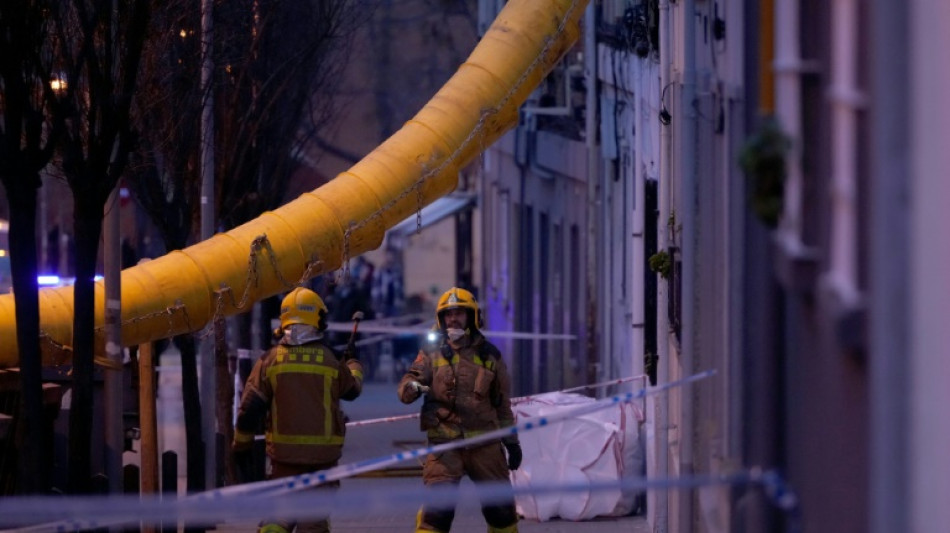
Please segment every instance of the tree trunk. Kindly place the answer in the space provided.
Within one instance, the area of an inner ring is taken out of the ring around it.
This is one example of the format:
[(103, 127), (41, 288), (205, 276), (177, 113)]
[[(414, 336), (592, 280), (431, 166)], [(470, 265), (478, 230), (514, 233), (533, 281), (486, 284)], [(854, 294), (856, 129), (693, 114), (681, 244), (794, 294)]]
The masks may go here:
[(185, 421), (187, 465), (187, 488), (189, 493), (197, 493), (205, 490), (204, 467), (205, 463), (204, 444), (202, 436), (201, 403), (199, 391), (197, 365), (197, 350), (194, 336), (190, 334), (175, 336), (175, 343), (181, 354), (183, 404)]
[(39, 342), (39, 309), (37, 279), (37, 246), (35, 241), (38, 179), (35, 173), (30, 177), (12, 176), (4, 181), (11, 206), (9, 239), (11, 262), (11, 270), (15, 302), (15, 312), (21, 383), (19, 419), (24, 431), (24, 438), (20, 452), (19, 473), (20, 491), (24, 494), (36, 494), (47, 492), (51, 487), (51, 443), (44, 435), (48, 424), (43, 407), (42, 378), (42, 366)]
[(73, 388), (70, 415), (68, 484), (70, 492), (76, 494), (90, 493), (91, 489), (91, 445), (94, 407), (95, 299), (94, 281), (102, 224), (103, 203), (95, 200), (89, 192), (82, 192), (74, 190), (74, 226), (76, 235), (75, 256), (74, 312), (73, 321)]
[[(214, 352), (217, 389), (216, 394), (216, 417), (218, 421), (217, 435), (219, 435), (224, 445), (220, 455), (224, 466), (225, 485), (232, 485), (237, 482), (237, 478), (233, 463), (230, 445), (233, 438), (233, 417), (234, 373), (229, 367), (229, 353), (227, 341), (227, 320), (220, 316), (214, 320), (215, 343)], [(219, 470), (218, 477), (222, 474)]]

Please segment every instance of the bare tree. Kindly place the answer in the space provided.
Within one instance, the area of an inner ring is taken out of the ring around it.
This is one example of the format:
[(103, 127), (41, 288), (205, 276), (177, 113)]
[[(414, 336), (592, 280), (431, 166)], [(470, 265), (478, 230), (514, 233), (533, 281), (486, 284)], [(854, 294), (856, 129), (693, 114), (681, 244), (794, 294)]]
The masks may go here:
[[(229, 229), (281, 204), (287, 183), (297, 164), (294, 154), (333, 114), (329, 99), (320, 95), (334, 90), (344, 68), (348, 39), (363, 13), (356, 3), (339, 0), (314, 0), (299, 2), (240, 0), (215, 5), (214, 26), (215, 177), (216, 227)], [(198, 82), (200, 63), (200, 14), (197, 2), (175, 2), (155, 15), (155, 38), (150, 40), (145, 54), (142, 86), (135, 113), (143, 135), (135, 167), (137, 178), (129, 182), (134, 195), (161, 231), (168, 250), (181, 249), (197, 239), (195, 228), (200, 227), (199, 116), (205, 100)], [(195, 342), (192, 336), (181, 336), (175, 340), (182, 354), (189, 491), (203, 488), (203, 460), (192, 461), (203, 456)]]
[[(216, 194), (217, 217), (224, 228), (233, 227), (283, 203), (288, 181), (299, 164), (295, 156), (335, 114), (330, 95), (336, 91), (348, 60), (349, 43), (356, 28), (372, 15), (366, 4), (341, 0), (314, 0), (302, 2), (271, 1), (232, 2), (223, 7), (234, 15), (222, 14), (227, 23), (216, 25), (216, 49), (220, 50), (216, 82), (216, 102), (221, 103), (216, 117), (219, 133), (216, 139), (216, 175), (220, 177)], [(251, 27), (234, 23), (240, 13), (253, 13), (255, 24)]]
[[(391, 135), (422, 106), (455, 71), (459, 64), (466, 56), (477, 39), (477, 0), (402, 0), (397, 3), (393, 0), (377, 0), (379, 5), (375, 12), (367, 38), (371, 44), (373, 53), (373, 74), (371, 87), (373, 92), (378, 129), (377, 136), (381, 142)], [(398, 43), (405, 40), (413, 40), (413, 46), (399, 47)], [(417, 51), (413, 55), (406, 51)]]
[(37, 272), (36, 218), (38, 189), (41, 185), (40, 172), (49, 162), (60, 130), (47, 120), (48, 106), (56, 102), (51, 84), (52, 78), (48, 62), (44, 55), (48, 19), (44, 15), (47, 3), (42, 1), (0, 2), (0, 181), (5, 187), (10, 205), (10, 254), (15, 303), (17, 343), (19, 349), (21, 396), (18, 424), (23, 424), (24, 437), (19, 452), (19, 480), (22, 493), (35, 493), (48, 491), (51, 485), (50, 439), (43, 436), (48, 423), (43, 410)]
[(90, 491), (91, 467), (91, 435), (88, 429), (92, 426), (95, 334), (95, 299), (94, 284), (105, 203), (125, 169), (136, 140), (129, 118), (143, 44), (151, 8), (149, 1), (111, 2), (74, 0), (67, 2), (52, 2), (48, 12), (52, 22), (51, 55), (65, 73), (68, 85), (61, 101), (68, 105), (56, 116), (65, 126), (61, 152), (61, 169), (73, 193), (75, 243), (76, 241), (73, 336), (73, 394), (70, 414), (68, 487), (71, 492), (81, 493)]
[[(182, 249), (193, 241), (194, 228), (198, 227), (199, 200), (201, 185), (199, 169), (199, 119), (203, 102), (199, 87), (201, 2), (180, 2), (172, 1), (153, 13), (151, 29), (142, 58), (142, 76), (139, 91), (134, 103), (134, 119), (142, 136), (130, 169), (132, 177), (128, 182), (130, 190), (158, 229), (167, 251)], [(204, 470), (204, 446), (201, 429), (201, 410), (198, 379), (196, 342), (191, 334), (177, 336), (173, 341), (181, 353), (183, 407), (186, 439), (186, 474), (188, 492), (197, 492), (205, 489)]]

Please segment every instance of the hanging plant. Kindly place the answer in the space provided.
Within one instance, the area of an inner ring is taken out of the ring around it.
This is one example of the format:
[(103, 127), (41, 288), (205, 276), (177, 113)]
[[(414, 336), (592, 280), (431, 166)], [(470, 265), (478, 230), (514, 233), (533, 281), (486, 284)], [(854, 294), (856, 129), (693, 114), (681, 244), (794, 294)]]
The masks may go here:
[(791, 148), (791, 139), (784, 133), (777, 119), (770, 117), (763, 122), (758, 132), (749, 137), (743, 145), (739, 155), (739, 165), (745, 173), (749, 184), (748, 196), (751, 209), (769, 227), (776, 228), (783, 209), (784, 182), (786, 175), (786, 159)]
[(648, 261), (651, 271), (660, 275), (664, 279), (670, 279), (670, 275), (672, 271), (672, 261), (670, 255), (667, 251), (659, 251), (651, 256)]

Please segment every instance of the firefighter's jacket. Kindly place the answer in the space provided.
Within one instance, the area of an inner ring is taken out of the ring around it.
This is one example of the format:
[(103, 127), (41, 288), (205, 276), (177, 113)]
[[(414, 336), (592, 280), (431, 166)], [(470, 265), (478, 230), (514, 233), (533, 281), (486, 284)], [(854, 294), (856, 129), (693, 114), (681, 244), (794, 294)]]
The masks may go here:
[[(398, 396), (403, 403), (411, 403), (421, 395), (409, 385), (414, 381), (431, 388), (425, 395), (419, 424), (431, 443), (440, 443), (455, 439), (473, 437), (486, 432), (514, 425), (510, 399), (511, 390), (510, 375), (498, 349), (479, 333), (462, 337), (458, 342), (445, 341), (439, 349), (429, 352), (421, 350), (398, 386)], [(518, 435), (508, 435), (503, 440), (507, 442), (518, 442)]]
[(255, 365), (246, 383), (238, 413), (234, 439), (235, 449), (247, 448), (252, 443), (255, 431), (266, 417), (266, 447), (268, 456), (274, 461), (293, 464), (333, 463), (341, 457), (345, 428), (345, 423), (339, 400), (353, 400), (361, 394), (363, 377), (361, 363), (355, 358), (344, 360), (340, 354), (320, 341), (299, 345), (279, 344), (268, 351)]

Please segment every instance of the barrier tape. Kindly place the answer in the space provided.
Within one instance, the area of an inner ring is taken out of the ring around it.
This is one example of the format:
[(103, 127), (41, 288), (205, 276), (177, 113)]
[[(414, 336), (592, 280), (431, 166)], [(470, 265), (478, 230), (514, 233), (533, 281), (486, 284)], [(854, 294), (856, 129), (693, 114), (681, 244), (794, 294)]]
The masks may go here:
[[(556, 393), (567, 393), (581, 390), (590, 389), (605, 388), (610, 386), (622, 384), (639, 379), (645, 380), (647, 376), (646, 374), (641, 374), (592, 384), (578, 386), (554, 391)], [(511, 402), (518, 403), (534, 400), (543, 395), (552, 393), (541, 393), (537, 394), (515, 398)]]
[[(161, 502), (151, 502), (159, 509), (171, 508), (176, 512), (207, 512), (209, 503), (227, 500), (226, 508), (235, 516), (235, 502), (247, 497), (258, 498), (276, 496), (282, 496), (326, 483), (343, 479), (435, 453), (439, 453), (498, 440), (508, 436), (530, 431), (650, 395), (658, 394), (670, 389), (690, 384), (715, 375), (716, 370), (708, 370), (647, 390), (643, 389), (602, 399), (549, 415), (530, 418), (509, 427), (487, 432), (471, 438), (452, 441), (446, 443), (364, 460), (306, 474), (220, 488), (188, 496), (173, 503)], [(124, 515), (126, 506), (120, 506), (123, 510), (118, 514), (106, 514), (106, 519), (96, 514), (97, 518), (84, 521), (70, 518), (16, 530), (17, 532), (68, 531), (109, 527), (155, 519), (148, 518), (147, 509)], [(10, 500), (0, 500), (0, 516), (12, 523), (13, 509), (7, 510)], [(57, 498), (52, 508), (63, 509), (64, 498)], [(190, 522), (202, 517), (189, 514), (180, 518)], [(49, 518), (51, 501), (45, 498), (47, 508), (42, 515)], [(279, 512), (272, 503), (268, 513)], [(81, 514), (89, 515), (92, 509), (81, 509)], [(280, 508), (284, 507), (285, 499), (281, 499)], [(87, 501), (81, 498), (73, 501)]]
[[(512, 405), (534, 400), (546, 394), (559, 393), (567, 393), (587, 389), (605, 388), (609, 386), (621, 384), (638, 379), (646, 379), (646, 374), (626, 377), (593, 384), (578, 386), (551, 392), (512, 398)], [(406, 420), (419, 418), (420, 414), (417, 412), (415, 413), (355, 421), (351, 421), (346, 423), (347, 428)]]
[[(360, 325), (361, 329), (365, 325), (379, 326), (386, 325), (397, 325), (397, 323), (409, 323), (407, 327), (412, 327), (419, 326), (419, 323), (427, 321), (432, 322), (433, 313), (424, 312), (416, 313), (389, 317), (385, 317), (361, 320)], [(352, 327), (352, 321), (327, 321), (327, 329), (331, 331), (350, 331)]]
[[(504, 503), (520, 496), (539, 496), (555, 494), (619, 492), (627, 494), (655, 490), (689, 490), (711, 486), (760, 487), (771, 503), (793, 520), (800, 520), (799, 499), (777, 471), (755, 467), (731, 473), (700, 475), (675, 478), (623, 478), (618, 480), (563, 483), (544, 486), (514, 486), (509, 483), (486, 483), (431, 487), (403, 488), (395, 492), (389, 487), (360, 487), (358, 498), (345, 490), (308, 491), (285, 495), (273, 493), (262, 495), (246, 495), (200, 501), (194, 498), (162, 500), (159, 496), (49, 497), (17, 497), (0, 500), (0, 527), (21, 525), (26, 527), (2, 530), (6, 533), (38, 533), (86, 530), (118, 526), (186, 523), (190, 526), (212, 526), (223, 523), (257, 523), (262, 517), (275, 516), (290, 520), (304, 520), (325, 517), (329, 508), (332, 519), (398, 514), (422, 505), (450, 507), (473, 498), (484, 504)], [(34, 525), (37, 515), (59, 518), (58, 522)], [(96, 518), (77, 519), (76, 516), (92, 516)]]
[(399, 421), (419, 418), (420, 414), (418, 412), (414, 413), (401, 415), (395, 415), (387, 417), (354, 421), (350, 421), (345, 424), (347, 428), (378, 424), (379, 423), (386, 423)]
[[(407, 326), (387, 325), (380, 325), (369, 323), (371, 321), (360, 321), (359, 332), (364, 333), (381, 333), (389, 336), (404, 335), (411, 335), (424, 337), (434, 332), (431, 325), (420, 324)], [(528, 339), (547, 340), (574, 340), (578, 337), (574, 334), (558, 333), (545, 333), (525, 331), (479, 330), (485, 337), (494, 338)], [(328, 330), (340, 332), (352, 330), (352, 323), (338, 322), (333, 322), (328, 325)]]
[(347, 464), (316, 472), (254, 483), (221, 488), (195, 495), (194, 498), (213, 499), (232, 494), (270, 492), (284, 493), (309, 488), (327, 482), (339, 480), (358, 474), (383, 468), (394, 464), (428, 455), (494, 441), (523, 432), (530, 431), (572, 418), (605, 409), (612, 406), (662, 392), (707, 378), (715, 374), (716, 370), (708, 370), (650, 389), (622, 394), (585, 404), (550, 415), (530, 418), (508, 427), (490, 431), (474, 437), (462, 439)]
[[(530, 431), (647, 396), (696, 382), (714, 375), (716, 370), (709, 370), (650, 389), (617, 395), (550, 415), (530, 418), (509, 427), (487, 432), (477, 436), (413, 450), (341, 465), (328, 469), (300, 475), (221, 488), (192, 495), (176, 501), (183, 502), (186, 510), (192, 501), (200, 509), (205, 509), (205, 504), (222, 500), (230, 500), (242, 496), (252, 496), (256, 498), (286, 494), (314, 487), (328, 482), (341, 480), (362, 473), (379, 469), (433, 453), (438, 453), (498, 440), (504, 437)], [(102, 518), (85, 522), (72, 519), (66, 519), (15, 531), (27, 532), (52, 531), (60, 532), (115, 526), (145, 520), (145, 515), (140, 511), (135, 516), (124, 519), (116, 517), (107, 521)], [(4, 510), (6, 501), (0, 499), (0, 511)], [(63, 499), (57, 499), (55, 506), (59, 508)], [(7, 514), (0, 512), (4, 520), (10, 520)], [(50, 513), (44, 511), (43, 516), (49, 517)], [(271, 505), (270, 513), (276, 512)]]

